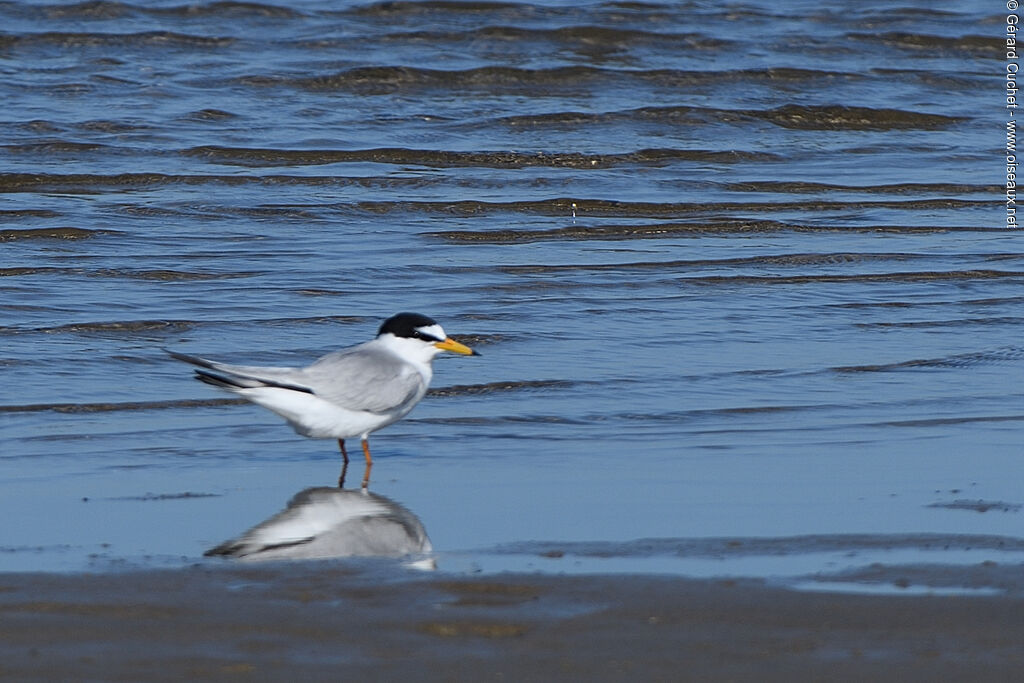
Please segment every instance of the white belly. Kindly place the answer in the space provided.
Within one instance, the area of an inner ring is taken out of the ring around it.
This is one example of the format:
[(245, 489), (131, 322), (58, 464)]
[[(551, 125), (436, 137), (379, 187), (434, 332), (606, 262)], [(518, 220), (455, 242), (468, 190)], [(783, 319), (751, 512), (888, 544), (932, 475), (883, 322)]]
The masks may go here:
[(371, 432), (397, 421), (410, 411), (414, 403), (390, 413), (377, 413), (349, 410), (328, 402), (312, 394), (279, 388), (263, 387), (242, 390), (238, 392), (249, 400), (274, 412), (288, 421), (297, 433), (312, 438), (364, 438)]

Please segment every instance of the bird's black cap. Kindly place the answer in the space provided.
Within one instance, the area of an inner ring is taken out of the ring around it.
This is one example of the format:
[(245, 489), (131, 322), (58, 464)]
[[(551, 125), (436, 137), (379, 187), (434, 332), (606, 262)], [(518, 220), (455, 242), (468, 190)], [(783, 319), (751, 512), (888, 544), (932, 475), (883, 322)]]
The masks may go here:
[[(417, 329), (438, 324), (435, 320), (425, 315), (409, 312), (402, 312), (390, 317), (383, 322), (378, 332), (378, 336), (389, 333), (397, 337), (422, 339), (426, 337)], [(431, 339), (435, 341), (443, 341), (443, 339)]]

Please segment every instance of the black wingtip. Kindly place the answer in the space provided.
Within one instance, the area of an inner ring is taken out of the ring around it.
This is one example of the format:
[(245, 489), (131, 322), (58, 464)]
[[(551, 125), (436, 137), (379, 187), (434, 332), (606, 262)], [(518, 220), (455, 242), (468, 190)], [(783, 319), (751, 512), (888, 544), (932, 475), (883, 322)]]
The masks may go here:
[(213, 364), (209, 361), (203, 358), (195, 356), (174, 351), (162, 346), (162, 350), (175, 359), (184, 362), (201, 367), (213, 369)]
[(196, 379), (207, 384), (220, 388), (234, 389), (247, 388), (247, 385), (233, 379), (229, 377), (217, 374), (204, 370), (195, 370), (195, 377)]

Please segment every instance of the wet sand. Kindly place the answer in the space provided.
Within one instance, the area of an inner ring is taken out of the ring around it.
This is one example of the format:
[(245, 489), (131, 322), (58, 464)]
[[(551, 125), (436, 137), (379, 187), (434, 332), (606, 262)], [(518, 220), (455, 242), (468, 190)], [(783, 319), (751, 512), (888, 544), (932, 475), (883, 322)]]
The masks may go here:
[(1019, 680), (1024, 663), (1024, 600), (1020, 597), (909, 597), (795, 592), (754, 581), (700, 580), (660, 577), (513, 575), (479, 577), (393, 572), (389, 567), (314, 563), (299, 565), (232, 566), (85, 575), (6, 574), (0, 580), (0, 677), (11, 680), (520, 680), (659, 681), (702, 680), (757, 681), (979, 681)]

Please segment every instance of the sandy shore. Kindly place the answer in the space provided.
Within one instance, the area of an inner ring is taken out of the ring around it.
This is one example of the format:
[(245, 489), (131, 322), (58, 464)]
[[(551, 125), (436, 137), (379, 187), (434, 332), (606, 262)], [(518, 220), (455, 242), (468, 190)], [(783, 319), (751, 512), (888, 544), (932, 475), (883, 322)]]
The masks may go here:
[(519, 575), (468, 577), (326, 563), (251, 567), (232, 566), (86, 575), (12, 574), (0, 576), (0, 676), (8, 680), (401, 680), (453, 681), (500, 680), (676, 681), (685, 680), (776, 681), (972, 681), (1019, 680), (1024, 667), (1024, 599), (1017, 597), (895, 597), (793, 592), (755, 582), (701, 581), (674, 578)]

